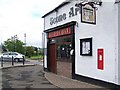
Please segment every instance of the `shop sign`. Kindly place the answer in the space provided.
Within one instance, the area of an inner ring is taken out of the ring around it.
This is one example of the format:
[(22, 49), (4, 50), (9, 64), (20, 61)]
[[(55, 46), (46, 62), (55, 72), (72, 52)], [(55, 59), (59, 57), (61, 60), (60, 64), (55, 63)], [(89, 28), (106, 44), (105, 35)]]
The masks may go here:
[(96, 12), (94, 7), (93, 7), (89, 4), (85, 4), (84, 6), (83, 4), (81, 11), (82, 9), (81, 16), (81, 22), (85, 23), (89, 23), (94, 24), (96, 23)]
[(59, 22), (66, 20), (66, 13), (63, 13), (63, 14), (56, 17), (55, 18), (51, 17), (50, 20), (50, 25), (52, 25)]
[[(68, 18), (74, 17), (75, 16), (79, 14), (81, 14), (81, 22), (85, 23), (96, 24), (96, 11), (94, 6), (93, 3), (88, 2), (90, 3), (81, 4), (81, 6), (76, 6), (77, 4), (76, 5), (75, 3), (75, 7), (70, 7), (69, 12), (68, 13), (64, 13), (64, 11), (62, 14), (58, 15), (55, 17), (50, 17), (50, 25), (53, 25), (63, 21), (67, 19)], [(102, 1), (100, 0), (94, 0), (97, 2), (95, 3)]]
[[(67, 19), (67, 17), (69, 17), (70, 18), (75, 16), (79, 14), (78, 13), (80, 14), (81, 11), (79, 7), (71, 7), (68, 14), (64, 13), (59, 15), (55, 17), (51, 17), (50, 20), (50, 25), (53, 25), (58, 23)], [(67, 15), (68, 15), (68, 16), (67, 16)]]
[(48, 38), (51, 38), (61, 36), (71, 34), (71, 32), (70, 27), (62, 29), (56, 31), (50, 32), (48, 34)]

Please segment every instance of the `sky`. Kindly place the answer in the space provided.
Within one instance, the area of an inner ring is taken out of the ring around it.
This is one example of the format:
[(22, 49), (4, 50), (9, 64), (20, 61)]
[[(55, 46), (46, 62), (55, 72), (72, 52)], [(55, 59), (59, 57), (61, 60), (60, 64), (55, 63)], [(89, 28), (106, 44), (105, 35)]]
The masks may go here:
[(0, 42), (2, 43), (12, 36), (17, 35), (20, 41), (25, 42), (24, 35), (26, 32), (26, 44), (31, 46), (42, 47), (42, 34), (44, 25), (43, 22), (42, 16), (50, 11), (60, 4), (66, 0), (0, 0)]

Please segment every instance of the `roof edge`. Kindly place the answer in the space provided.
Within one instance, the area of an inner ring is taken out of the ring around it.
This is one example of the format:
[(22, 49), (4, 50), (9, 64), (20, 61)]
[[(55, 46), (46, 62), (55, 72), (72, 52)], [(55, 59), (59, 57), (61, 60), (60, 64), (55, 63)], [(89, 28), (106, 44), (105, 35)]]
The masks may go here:
[(58, 10), (60, 8), (70, 3), (69, 1), (66, 1), (62, 3), (58, 6), (49, 12), (42, 16), (42, 18), (46, 17), (47, 16), (53, 12)]

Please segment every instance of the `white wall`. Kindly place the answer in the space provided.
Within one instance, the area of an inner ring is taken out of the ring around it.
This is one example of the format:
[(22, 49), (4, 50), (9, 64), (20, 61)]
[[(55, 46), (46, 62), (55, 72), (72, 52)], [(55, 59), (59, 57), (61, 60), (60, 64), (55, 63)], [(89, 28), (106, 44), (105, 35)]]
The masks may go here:
[[(115, 51), (116, 43), (115, 39), (116, 37), (115, 35), (116, 29), (115, 25), (116, 19), (115, 13), (117, 12), (117, 9), (114, 3), (110, 2), (104, 2), (102, 6), (98, 8), (97, 15), (96, 15), (97, 20), (96, 25), (93, 25), (81, 23), (79, 24), (79, 28), (76, 28), (75, 33), (76, 33), (75, 37), (76, 43), (76, 63), (75, 61), (76, 67), (76, 74), (78, 74), (84, 76), (90, 77), (101, 80), (109, 82), (116, 83), (115, 74), (116, 73), (115, 70)], [(93, 56), (80, 56), (80, 39), (84, 38), (88, 38), (91, 37), (93, 38)], [(104, 70), (98, 70), (97, 67), (97, 49), (99, 48), (103, 48), (104, 50)]]
[(43, 33), (43, 43), (44, 55), (44, 68), (47, 68), (47, 34), (45, 33)]
[[(62, 25), (68, 22), (72, 21), (76, 21), (81, 18), (80, 17), (79, 15), (77, 16), (76, 16), (69, 18), (69, 12), (71, 7), (75, 7), (75, 5), (79, 0), (77, 2), (77, 0), (73, 2), (71, 0), (72, 3), (66, 5), (61, 8), (56, 12), (55, 11), (49, 15), (45, 17), (45, 30), (55, 27), (60, 26), (58, 25)], [(50, 25), (50, 19), (51, 17), (55, 17), (60, 15), (64, 13), (68, 14), (67, 15), (66, 18), (67, 16), (66, 20), (62, 21), (52, 25)]]
[(45, 30), (49, 29), (53, 27), (56, 27), (56, 24), (55, 24), (51, 26), (50, 23), (50, 18), (54, 16), (55, 18), (56, 16), (56, 12), (51, 13), (48, 17), (47, 15), (44, 19), (45, 25), (45, 29), (44, 27)]
[[(115, 42), (116, 40), (115, 44), (116, 42), (115, 53), (115, 74), (116, 84), (120, 84), (117, 82), (119, 81), (118, 78), (119, 80), (118, 75), (119, 77), (118, 73), (119, 75), (118, 70), (118, 65), (119, 67), (118, 62), (118, 57), (119, 59), (118, 50), (119, 48), (118, 45), (119, 36), (118, 38), (119, 35), (117, 34), (119, 34), (118, 29), (118, 20), (119, 14), (118, 16), (118, 11), (117, 12), (116, 10), (115, 17), (116, 17), (115, 20), (116, 24), (115, 22), (115, 28), (116, 32), (115, 33), (116, 38)], [(118, 5), (117, 3), (116, 6), (117, 11), (118, 9)]]
[(118, 20), (118, 79), (119, 81), (118, 82), (120, 86), (120, 2), (118, 5), (118, 17), (119, 15)]
[[(67, 15), (67, 19), (64, 21), (58, 23), (54, 25), (49, 25), (50, 17), (56, 17), (56, 15), (59, 15), (64, 13), (69, 14), (70, 8), (71, 7), (75, 7), (77, 0), (73, 2), (59, 9), (57, 13), (55, 13), (55, 12), (51, 14), (46, 17), (45, 18), (45, 30), (51, 28), (61, 25), (62, 25), (68, 22), (73, 21), (77, 21), (78, 25), (79, 26), (75, 25), (75, 47), (76, 51), (75, 62), (75, 72), (76, 74), (101, 80), (113, 83), (117, 83), (117, 81), (115, 75), (117, 74), (116, 69), (116, 48), (117, 45), (115, 44), (117, 43), (116, 38), (117, 27), (116, 25), (117, 17), (116, 13), (118, 9), (117, 10), (117, 5), (112, 2), (105, 2), (101, 5), (103, 6), (98, 6), (98, 10), (95, 12), (97, 12), (96, 19), (96, 25), (91, 24), (81, 23), (81, 15), (79, 14), (76, 16), (69, 18)], [(80, 39), (84, 38), (88, 38), (91, 37), (93, 38), (93, 56), (80, 56)], [(97, 49), (99, 48), (103, 48), (105, 52), (104, 53), (104, 70), (98, 70), (97, 67)]]
[[(74, 2), (69, 4), (63, 7), (59, 10), (57, 11), (59, 12), (54, 12), (44, 18), (44, 23), (45, 21), (44, 25), (45, 23), (44, 30), (45, 30), (55, 27), (60, 26), (58, 25), (62, 25), (68, 22), (76, 20), (75, 21), (77, 21), (78, 18), (79, 20), (79, 17), (77, 16), (71, 18), (71, 20), (67, 15), (67, 19), (64, 21), (60, 22), (56, 24), (50, 25), (50, 19), (51, 17), (55, 17), (60, 15), (64, 13), (65, 12), (68, 16), (70, 9), (69, 11), (70, 7), (75, 7), (76, 1)], [(47, 68), (47, 57), (48, 56), (44, 55), (44, 67)], [(44, 41), (45, 45), (45, 48), (47, 48), (47, 34), (45, 37), (45, 43)], [(67, 7), (67, 8), (66, 9), (66, 7)]]

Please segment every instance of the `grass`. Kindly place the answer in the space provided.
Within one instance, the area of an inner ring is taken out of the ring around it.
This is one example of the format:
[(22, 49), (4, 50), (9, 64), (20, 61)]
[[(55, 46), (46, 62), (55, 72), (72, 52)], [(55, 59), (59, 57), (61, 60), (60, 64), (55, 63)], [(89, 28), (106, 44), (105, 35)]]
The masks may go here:
[(41, 61), (43, 59), (43, 55), (39, 55), (41, 56), (32, 56), (29, 58), (26, 59), (36, 60), (40, 59)]

